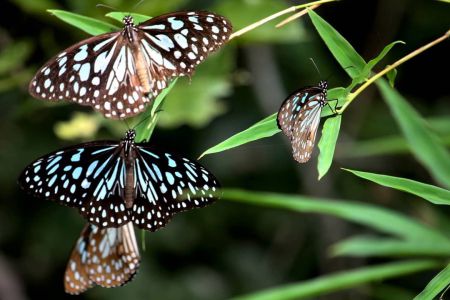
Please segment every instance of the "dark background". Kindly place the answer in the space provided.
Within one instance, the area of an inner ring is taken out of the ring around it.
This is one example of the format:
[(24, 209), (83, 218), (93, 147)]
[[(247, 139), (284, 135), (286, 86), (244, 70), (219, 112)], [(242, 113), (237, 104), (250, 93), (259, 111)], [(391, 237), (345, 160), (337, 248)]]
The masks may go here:
[[(0, 159), (0, 299), (72, 298), (63, 291), (63, 275), (68, 256), (84, 224), (75, 210), (30, 198), (18, 189), (16, 180), (22, 169), (35, 158), (63, 146), (94, 139), (121, 138), (127, 127), (124, 122), (106, 121), (86, 107), (69, 104), (51, 104), (31, 98), (27, 93), (27, 85), (34, 72), (53, 55), (88, 35), (48, 14), (44, 9), (59, 8), (113, 22), (102, 16), (110, 10), (95, 7), (96, 1), (2, 0), (0, 11)], [(309, 279), (335, 271), (385, 261), (348, 258), (330, 258), (327, 252), (331, 244), (355, 233), (365, 233), (367, 229), (331, 217), (274, 210), (221, 201), (210, 207), (178, 215), (167, 227), (155, 233), (146, 233), (146, 250), (142, 252), (142, 265), (134, 281), (123, 287), (114, 289), (94, 288), (78, 298), (90, 299), (222, 299), (282, 284)], [(182, 79), (167, 99), (167, 110), (162, 112), (161, 123), (152, 138), (152, 142), (194, 159), (208, 148), (276, 111), (285, 97), (302, 86), (315, 84), (321, 79), (328, 79), (330, 87), (347, 86), (350, 82), (321, 41), (308, 18), (304, 17), (281, 30), (274, 29), (275, 21), (235, 40), (199, 67), (191, 82)], [(345, 112), (334, 164), (324, 180), (317, 182), (316, 155), (308, 164), (298, 165), (292, 159), (287, 139), (280, 134), (236, 149), (208, 156), (201, 161), (228, 187), (362, 201), (394, 209), (433, 225), (439, 224), (438, 214), (447, 214), (449, 210), (439, 207), (439, 211), (413, 197), (367, 183), (340, 170), (345, 167), (393, 175), (433, 183), (427, 172), (407, 153), (388, 153), (384, 155), (357, 157), (354, 146), (357, 142), (398, 134), (399, 130), (375, 88), (368, 88)], [(324, 5), (316, 11), (342, 34), (367, 61), (394, 40), (402, 40), (407, 44), (396, 46), (382, 64), (388, 64), (443, 34), (449, 27), (450, 5), (439, 1), (401, 0), (397, 1), (382, 0), (378, 1), (343, 1)], [(396, 87), (424, 117), (449, 116), (449, 43), (444, 42), (398, 68)], [(183, 9), (208, 9), (221, 13), (231, 19), (237, 29), (295, 3), (275, 0), (234, 1), (145, 1), (133, 9), (134, 2), (121, 0), (103, 2), (116, 8), (154, 16), (165, 12)], [(383, 289), (394, 287), (410, 296), (418, 293), (431, 278), (432, 274), (423, 273), (334, 295), (326, 299), (389, 299)], [(93, 127), (84, 138), (79, 136), (81, 120), (73, 112), (80, 112)], [(309, 58), (313, 58), (321, 73), (316, 71)]]

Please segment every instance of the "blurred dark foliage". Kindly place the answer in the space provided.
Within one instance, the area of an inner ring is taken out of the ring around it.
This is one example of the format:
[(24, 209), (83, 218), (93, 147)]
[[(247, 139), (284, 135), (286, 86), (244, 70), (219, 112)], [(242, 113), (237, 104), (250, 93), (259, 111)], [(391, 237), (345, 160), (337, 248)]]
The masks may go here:
[[(47, 13), (45, 9), (58, 8), (103, 19), (108, 9), (95, 7), (95, 1), (10, 0), (2, 2), (0, 13), (0, 124), (1, 131), (0, 146), (0, 299), (57, 299), (72, 298), (63, 292), (63, 275), (68, 256), (83, 226), (83, 221), (75, 210), (28, 197), (17, 188), (16, 180), (23, 167), (39, 156), (66, 145), (78, 143), (80, 139), (62, 140), (55, 130), (55, 123), (69, 121), (75, 111), (91, 113), (90, 109), (71, 104), (56, 105), (33, 99), (27, 93), (27, 84), (36, 69), (57, 52), (87, 36)], [(365, 233), (366, 229), (329, 217), (299, 214), (231, 203), (222, 201), (210, 207), (178, 215), (164, 230), (145, 234), (146, 245), (141, 268), (134, 281), (123, 287), (114, 289), (93, 288), (78, 299), (221, 299), (281, 284), (304, 280), (331, 272), (382, 261), (347, 258), (329, 258), (327, 248), (333, 243), (356, 232)], [(180, 80), (177, 95), (188, 93), (189, 98), (170, 96), (168, 100), (183, 104), (170, 106), (172, 111), (184, 111), (195, 106), (190, 115), (201, 116), (200, 120), (182, 115), (173, 121), (169, 111), (151, 141), (194, 159), (204, 150), (276, 111), (284, 98), (299, 87), (316, 83), (321, 79), (328, 79), (330, 87), (345, 86), (350, 82), (317, 35), (306, 17), (289, 25), (290, 30), (276, 31), (273, 22), (231, 43), (197, 70), (203, 86), (196, 85), (196, 74), (191, 82)], [(433, 182), (427, 173), (408, 153), (358, 158), (343, 152), (345, 143), (397, 134), (399, 130), (375, 88), (369, 88), (345, 113), (335, 161), (329, 174), (318, 183), (314, 160), (301, 166), (293, 162), (286, 139), (280, 135), (225, 152), (206, 157), (202, 162), (221, 179), (223, 186), (369, 202), (400, 211), (437, 226), (441, 219), (431, 206), (411, 196), (370, 184), (340, 171), (340, 166), (406, 177), (425, 182)], [(397, 46), (384, 61), (387, 65), (448, 30), (449, 5), (441, 2), (417, 0), (343, 1), (322, 6), (316, 11), (349, 40), (358, 52), (367, 60), (375, 56), (387, 44), (395, 40), (404, 40), (406, 45)], [(425, 117), (450, 115), (447, 67), (449, 47), (447, 41), (399, 67), (396, 87)], [(149, 15), (187, 8), (208, 9), (224, 14), (237, 24), (249, 24), (275, 11), (269, 3), (276, 2), (274, 9), (296, 4), (293, 0), (279, 5), (279, 0), (231, 1), (145, 1), (135, 8), (133, 1), (109, 0), (104, 3), (120, 10), (130, 10)], [(421, 290), (432, 274), (422, 274), (385, 282), (382, 286), (331, 295), (328, 299), (373, 299), (382, 287), (393, 287), (411, 296)], [(98, 132), (93, 132), (92, 139), (120, 138), (126, 129), (125, 123), (101, 122)], [(210, 77), (208, 70), (220, 67), (224, 74)], [(319, 75), (308, 58), (313, 58), (320, 71)], [(449, 210), (440, 206), (439, 214), (447, 214)], [(219, 58), (223, 55), (229, 56), (223, 63)], [(283, 31), (290, 36), (279, 36)], [(197, 88), (189, 93), (191, 85)]]

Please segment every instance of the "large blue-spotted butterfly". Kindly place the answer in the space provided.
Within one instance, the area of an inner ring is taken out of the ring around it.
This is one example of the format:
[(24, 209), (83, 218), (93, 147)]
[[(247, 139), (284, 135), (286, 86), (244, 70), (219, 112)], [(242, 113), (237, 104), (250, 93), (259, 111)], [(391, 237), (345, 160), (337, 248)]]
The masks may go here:
[(139, 267), (140, 261), (140, 256), (132, 223), (130, 222), (118, 228), (106, 228), (102, 229), (90, 224), (86, 225), (81, 233), (71, 254), (67, 265), (64, 277), (64, 283), (65, 291), (70, 294), (79, 294), (96, 285), (107, 288), (120, 286), (125, 284), (133, 279)]
[(208, 54), (216, 50), (228, 40), (232, 32), (232, 24), (223, 17), (213, 13), (201, 11), (171, 13), (155, 17), (138, 25), (134, 25), (132, 17), (128, 16), (123, 19), (124, 27), (121, 31), (98, 35), (82, 41), (61, 52), (51, 59), (36, 73), (29, 86), (29, 92), (33, 97), (54, 101), (67, 100), (90, 106), (109, 118), (120, 119), (135, 115), (144, 110), (145, 104), (150, 102), (168, 85), (168, 81), (175, 76), (191, 75), (197, 65), (205, 59)]
[(315, 139), (320, 119), (322, 109), (327, 103), (327, 81), (320, 81), (317, 86), (305, 87), (291, 94), (282, 104), (277, 116), (277, 122), (278, 126), (290, 139), (293, 150), (293, 156), (295, 160), (301, 163), (307, 162), (310, 159), (314, 146)]
[(175, 213), (198, 207), (203, 207), (213, 202), (216, 198), (216, 191), (220, 185), (212, 174), (196, 162), (154, 149), (145, 143), (135, 143), (135, 130), (129, 130), (121, 141), (98, 141), (76, 145), (45, 155), (26, 167), (19, 179), (20, 187), (34, 196), (51, 200), (79, 209), (80, 213), (90, 223), (100, 227), (118, 227), (130, 221), (141, 228), (154, 231), (166, 224)]

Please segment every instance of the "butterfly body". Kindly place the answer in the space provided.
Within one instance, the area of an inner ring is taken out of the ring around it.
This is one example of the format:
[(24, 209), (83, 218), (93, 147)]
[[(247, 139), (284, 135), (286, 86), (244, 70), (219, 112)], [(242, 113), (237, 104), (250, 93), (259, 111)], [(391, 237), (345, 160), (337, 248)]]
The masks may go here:
[(299, 90), (290, 95), (282, 104), (277, 116), (277, 124), (284, 134), (290, 138), (293, 150), (293, 156), (295, 160), (301, 163), (307, 162), (310, 159), (314, 145), (315, 138), (320, 120), (320, 116), (322, 109), (327, 103), (327, 81), (322, 81), (316, 86), (305, 87)]
[(198, 64), (227, 41), (232, 31), (231, 23), (223, 17), (209, 12), (200, 11), (198, 12), (177, 12), (158, 16), (135, 26), (132, 16), (128, 16), (123, 19), (124, 28), (120, 31), (94, 36), (66, 49), (51, 59), (39, 70), (31, 81), (29, 87), (30, 94), (37, 98), (53, 101), (67, 100), (93, 107), (109, 118), (119, 119), (133, 116), (143, 111), (146, 104), (151, 102), (168, 84), (174, 76), (190, 76)]
[(70, 147), (45, 155), (26, 167), (19, 179), (20, 186), (26, 191), (34, 196), (59, 202), (65, 205), (78, 208), (80, 212), (90, 223), (100, 227), (118, 227), (130, 221), (141, 228), (154, 231), (164, 226), (175, 213), (198, 207), (203, 207), (213, 202), (216, 198), (215, 192), (219, 186), (215, 177), (198, 163), (155, 149), (144, 143), (135, 143), (135, 130), (129, 130), (124, 139), (118, 142), (110, 141), (91, 142)]
[(123, 285), (132, 280), (139, 267), (140, 261), (140, 256), (132, 223), (128, 223), (118, 228), (106, 228), (102, 229), (90, 224), (86, 225), (82, 231), (71, 254), (65, 271), (64, 280), (65, 291), (70, 294), (79, 294), (96, 285), (108, 288), (115, 287)]

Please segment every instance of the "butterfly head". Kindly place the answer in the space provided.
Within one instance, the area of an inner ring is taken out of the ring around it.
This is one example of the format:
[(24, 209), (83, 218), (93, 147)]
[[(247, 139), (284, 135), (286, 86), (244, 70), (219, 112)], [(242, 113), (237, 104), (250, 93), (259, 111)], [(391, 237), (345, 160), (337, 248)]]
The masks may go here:
[(128, 15), (124, 17), (122, 21), (123, 21), (125, 27), (134, 26), (134, 21), (132, 16)]
[(328, 84), (326, 80), (323, 80), (319, 82), (318, 87), (323, 90), (323, 92), (326, 96), (328, 85)]
[(127, 131), (125, 136), (124, 140), (128, 142), (134, 142), (136, 135), (136, 133), (134, 129), (131, 129)]

